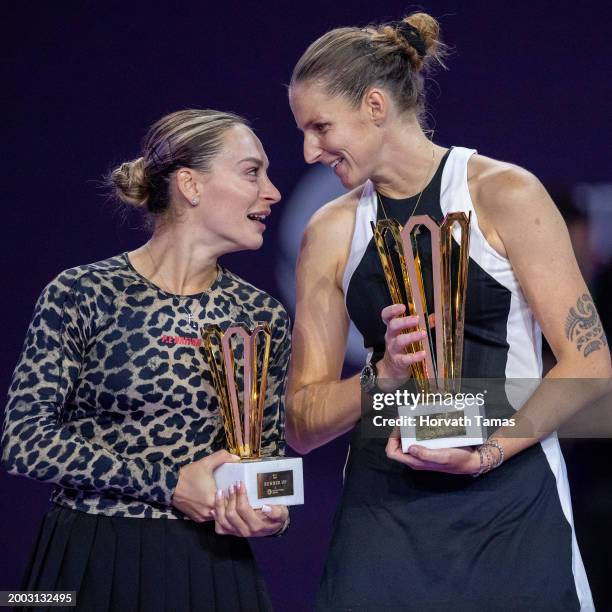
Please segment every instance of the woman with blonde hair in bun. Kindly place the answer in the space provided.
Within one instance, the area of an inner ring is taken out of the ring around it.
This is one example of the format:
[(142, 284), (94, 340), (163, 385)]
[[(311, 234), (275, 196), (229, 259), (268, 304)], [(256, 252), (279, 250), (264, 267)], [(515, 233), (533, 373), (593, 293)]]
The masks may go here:
[(262, 455), (284, 454), (284, 386), (290, 346), (289, 318), (282, 304), (216, 263), (219, 257), (229, 252), (258, 249), (262, 245), (266, 219), (281, 196), (267, 175), (268, 161), (261, 143), (241, 116), (210, 110), (183, 110), (163, 117), (148, 130), (140, 158), (117, 167), (107, 179), (120, 200), (144, 210), (153, 230), (151, 240), (136, 250), (62, 272), (44, 290), (38, 302), (11, 385), (3, 432), (3, 464), (10, 473), (56, 484), (21, 589), (44, 591), (76, 591), (76, 610), (155, 611), (160, 610), (269, 610), (270, 602), (246, 538), (280, 534), (289, 523), (286, 506), (267, 506), (253, 511), (241, 483), (226, 491), (216, 491), (212, 470), (224, 462), (238, 460), (227, 452), (219, 406), (201, 343), (200, 328), (208, 324), (269, 324), (273, 330), (262, 436)]
[[(295, 65), (288, 95), (297, 126), (303, 133), (305, 162), (329, 165), (349, 192), (324, 206), (312, 218), (304, 234), (297, 270), (297, 305), (288, 399), (287, 440), (303, 454), (353, 429), (344, 476), (344, 487), (317, 603), (318, 610), (413, 610), (417, 612), (451, 610), (593, 610), (590, 589), (574, 534), (568, 482), (558, 440), (553, 435), (513, 437), (497, 431), (483, 446), (432, 450), (414, 444), (405, 455), (395, 432), (388, 440), (368, 438), (360, 429), (362, 391), (370, 394), (406, 377), (410, 365), (424, 358), (424, 352), (406, 353), (406, 347), (426, 337), (417, 316), (406, 316), (404, 305), (390, 305), (386, 282), (373, 239), (371, 222), (392, 217), (404, 225), (412, 215), (429, 215), (439, 221), (450, 212), (472, 213), (462, 376), (466, 378), (528, 379), (542, 377), (540, 345), (542, 329), (558, 360), (548, 377), (610, 377), (610, 355), (594, 305), (576, 264), (565, 225), (546, 191), (532, 174), (516, 166), (480, 155), (472, 148), (439, 146), (427, 138), (422, 122), (425, 106), (424, 75), (444, 58), (438, 23), (429, 14), (415, 13), (395, 23), (334, 29), (313, 42)], [(350, 319), (355, 323), (371, 356), (360, 375), (340, 379)]]

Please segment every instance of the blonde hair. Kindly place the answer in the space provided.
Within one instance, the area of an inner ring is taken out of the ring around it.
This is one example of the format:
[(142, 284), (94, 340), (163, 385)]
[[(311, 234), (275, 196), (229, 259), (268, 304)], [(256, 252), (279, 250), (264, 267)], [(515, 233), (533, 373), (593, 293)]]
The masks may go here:
[(367, 89), (375, 85), (385, 87), (390, 93), (401, 111), (415, 111), (420, 116), (424, 109), (425, 100), (423, 75), (438, 65), (444, 66), (443, 60), (448, 48), (441, 42), (439, 23), (427, 13), (414, 13), (397, 22), (386, 23), (379, 26), (371, 25), (364, 28), (352, 27), (337, 28), (325, 34), (311, 44), (301, 57), (293, 70), (291, 86), (300, 82), (312, 81), (322, 84), (330, 96), (344, 96), (356, 107), (360, 104)]
[(245, 119), (235, 114), (206, 109), (186, 109), (166, 115), (150, 127), (143, 141), (141, 157), (123, 163), (110, 172), (106, 180), (117, 199), (126, 204), (145, 210), (155, 216), (165, 213), (169, 208), (169, 189), (171, 176), (178, 168), (185, 167), (207, 172), (213, 159), (222, 149), (224, 132), (236, 125), (249, 125)]

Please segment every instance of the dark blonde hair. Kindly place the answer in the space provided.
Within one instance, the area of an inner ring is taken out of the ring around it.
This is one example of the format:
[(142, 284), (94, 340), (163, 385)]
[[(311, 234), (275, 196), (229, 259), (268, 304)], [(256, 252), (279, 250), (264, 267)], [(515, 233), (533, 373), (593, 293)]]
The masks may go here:
[(155, 216), (165, 213), (169, 208), (169, 189), (171, 176), (177, 169), (185, 167), (207, 172), (213, 159), (220, 151), (223, 143), (223, 136), (228, 129), (236, 125), (249, 125), (245, 119), (235, 114), (206, 109), (187, 109), (168, 114), (151, 126), (147, 132), (143, 141), (141, 157), (122, 164), (110, 172), (106, 180), (116, 197), (122, 202), (145, 210)]
[(379, 26), (371, 25), (364, 28), (352, 27), (337, 28), (325, 34), (311, 44), (301, 57), (293, 70), (291, 86), (301, 82), (311, 81), (322, 84), (330, 96), (343, 96), (356, 107), (360, 104), (367, 89), (373, 86), (381, 86), (388, 90), (401, 111), (415, 111), (420, 117), (425, 106), (424, 75), (436, 65), (444, 66), (443, 60), (447, 50), (440, 38), (439, 23), (426, 13), (414, 13), (397, 22), (386, 23)]

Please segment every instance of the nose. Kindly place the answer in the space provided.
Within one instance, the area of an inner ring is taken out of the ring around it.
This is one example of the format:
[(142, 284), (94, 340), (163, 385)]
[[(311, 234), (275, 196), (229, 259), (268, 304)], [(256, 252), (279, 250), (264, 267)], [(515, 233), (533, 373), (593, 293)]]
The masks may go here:
[(320, 156), (321, 152), (321, 148), (319, 147), (315, 137), (309, 134), (305, 134), (304, 139), (303, 152), (306, 163), (311, 164), (316, 163)]
[(266, 175), (266, 181), (264, 187), (263, 194), (263, 198), (271, 205), (278, 203), (281, 199), (281, 193)]

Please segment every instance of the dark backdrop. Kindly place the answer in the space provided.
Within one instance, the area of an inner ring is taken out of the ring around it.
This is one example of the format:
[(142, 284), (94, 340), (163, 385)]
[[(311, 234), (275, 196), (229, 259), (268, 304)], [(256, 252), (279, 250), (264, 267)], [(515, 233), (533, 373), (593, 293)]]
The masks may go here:
[[(287, 198), (305, 170), (300, 139), (286, 101), (285, 86), (293, 66), (306, 45), (333, 26), (364, 25), (371, 20), (395, 19), (415, 7), (393, 0), (382, 3), (322, 2), (74, 2), (21, 2), (3, 10), (2, 54), (4, 123), (2, 136), (4, 284), (0, 387), (7, 388), (38, 293), (60, 270), (135, 248), (146, 239), (133, 218), (122, 224), (100, 192), (99, 179), (113, 164), (136, 156), (145, 128), (164, 114), (184, 107), (209, 107), (239, 112), (251, 119), (271, 159), (271, 178)], [(456, 48), (447, 72), (439, 73), (430, 87), (429, 105), (437, 142), (478, 148), (481, 153), (523, 165), (547, 182), (564, 183), (610, 181), (611, 24), (612, 12), (607, 2), (554, 2), (433, 1), (421, 7), (441, 19), (446, 41)], [(307, 505), (294, 510), (291, 531), (282, 539), (255, 543), (278, 610), (310, 610), (330, 532), (330, 522), (339, 493), (346, 440), (340, 440), (305, 457)], [(16, 588), (49, 495), (48, 486), (0, 474), (0, 589)], [(612, 547), (598, 536), (600, 525), (587, 519), (586, 508), (609, 488), (607, 482), (587, 480), (588, 463), (567, 461), (574, 482), (589, 482), (575, 501), (578, 535), (600, 606), (612, 605), (603, 582), (602, 558)], [(226, 265), (273, 295), (280, 296), (274, 277), (278, 221), (282, 213), (282, 202), (275, 210), (264, 247), (257, 253), (227, 257)]]

